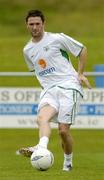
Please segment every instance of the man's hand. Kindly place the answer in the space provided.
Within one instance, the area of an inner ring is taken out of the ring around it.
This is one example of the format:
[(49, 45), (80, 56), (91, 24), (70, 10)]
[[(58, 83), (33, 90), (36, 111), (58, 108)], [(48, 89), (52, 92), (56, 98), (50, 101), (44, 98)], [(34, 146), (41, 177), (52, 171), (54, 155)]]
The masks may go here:
[(82, 74), (78, 75), (78, 78), (81, 85), (85, 84), (90, 90), (91, 88), (91, 86), (87, 78)]

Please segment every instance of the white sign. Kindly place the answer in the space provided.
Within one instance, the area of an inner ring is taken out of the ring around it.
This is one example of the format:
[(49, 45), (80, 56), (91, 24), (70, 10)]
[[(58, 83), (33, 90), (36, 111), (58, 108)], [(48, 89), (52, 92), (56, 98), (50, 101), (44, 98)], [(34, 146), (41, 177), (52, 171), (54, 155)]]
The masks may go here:
[[(41, 89), (37, 88), (0, 88), (0, 128), (32, 128), (37, 127), (36, 121), (37, 111), (38, 104), (40, 95)], [(84, 89), (84, 98), (80, 105), (79, 112), (76, 118), (76, 123), (71, 127), (76, 128), (104, 128), (104, 90), (103, 88), (99, 89), (91, 89), (93, 90)], [(57, 127), (55, 126), (57, 125), (52, 123), (52, 127)]]

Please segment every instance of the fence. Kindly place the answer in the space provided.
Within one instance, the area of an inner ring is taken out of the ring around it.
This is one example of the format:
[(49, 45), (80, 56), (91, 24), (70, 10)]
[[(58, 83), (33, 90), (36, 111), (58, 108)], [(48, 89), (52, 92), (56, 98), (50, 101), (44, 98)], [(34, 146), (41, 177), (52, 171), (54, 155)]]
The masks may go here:
[[(89, 76), (90, 78), (94, 78), (94, 82), (92, 82), (96, 85), (94, 86), (101, 88), (99, 87), (104, 87), (104, 72), (85, 72), (85, 74), (84, 72), (85, 76)], [(0, 72), (0, 77), (14, 77), (12, 78), (17, 77), (24, 77), (22, 78), (27, 77), (31, 77), (35, 75), (35, 73), (31, 72)]]
[[(12, 76), (10, 77), (15, 76), (32, 76), (35, 74), (32, 72), (0, 72), (0, 76), (3, 76), (1, 77), (6, 76)], [(94, 77), (99, 76), (104, 76), (104, 72), (85, 72), (84, 74), (87, 76), (96, 76)]]

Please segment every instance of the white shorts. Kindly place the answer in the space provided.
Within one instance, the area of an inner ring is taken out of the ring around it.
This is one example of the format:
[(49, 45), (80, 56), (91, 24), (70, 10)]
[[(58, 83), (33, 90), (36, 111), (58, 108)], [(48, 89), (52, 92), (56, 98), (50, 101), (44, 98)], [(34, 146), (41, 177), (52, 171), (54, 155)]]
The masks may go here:
[(44, 95), (40, 101), (38, 109), (39, 110), (44, 106), (48, 104), (56, 109), (57, 114), (53, 117), (52, 121), (54, 122), (70, 124), (73, 124), (75, 120), (75, 118), (77, 111), (78, 107), (81, 97), (80, 93), (77, 90), (73, 89), (66, 89), (56, 86), (54, 87), (49, 89)]

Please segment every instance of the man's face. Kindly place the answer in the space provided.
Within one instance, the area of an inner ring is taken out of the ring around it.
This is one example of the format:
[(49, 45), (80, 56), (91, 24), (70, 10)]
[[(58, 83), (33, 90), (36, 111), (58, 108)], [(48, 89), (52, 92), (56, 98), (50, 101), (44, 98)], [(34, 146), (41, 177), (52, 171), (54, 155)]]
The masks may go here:
[(41, 19), (41, 17), (29, 17), (27, 23), (27, 27), (31, 34), (33, 38), (38, 38), (42, 36), (44, 29), (44, 24)]

